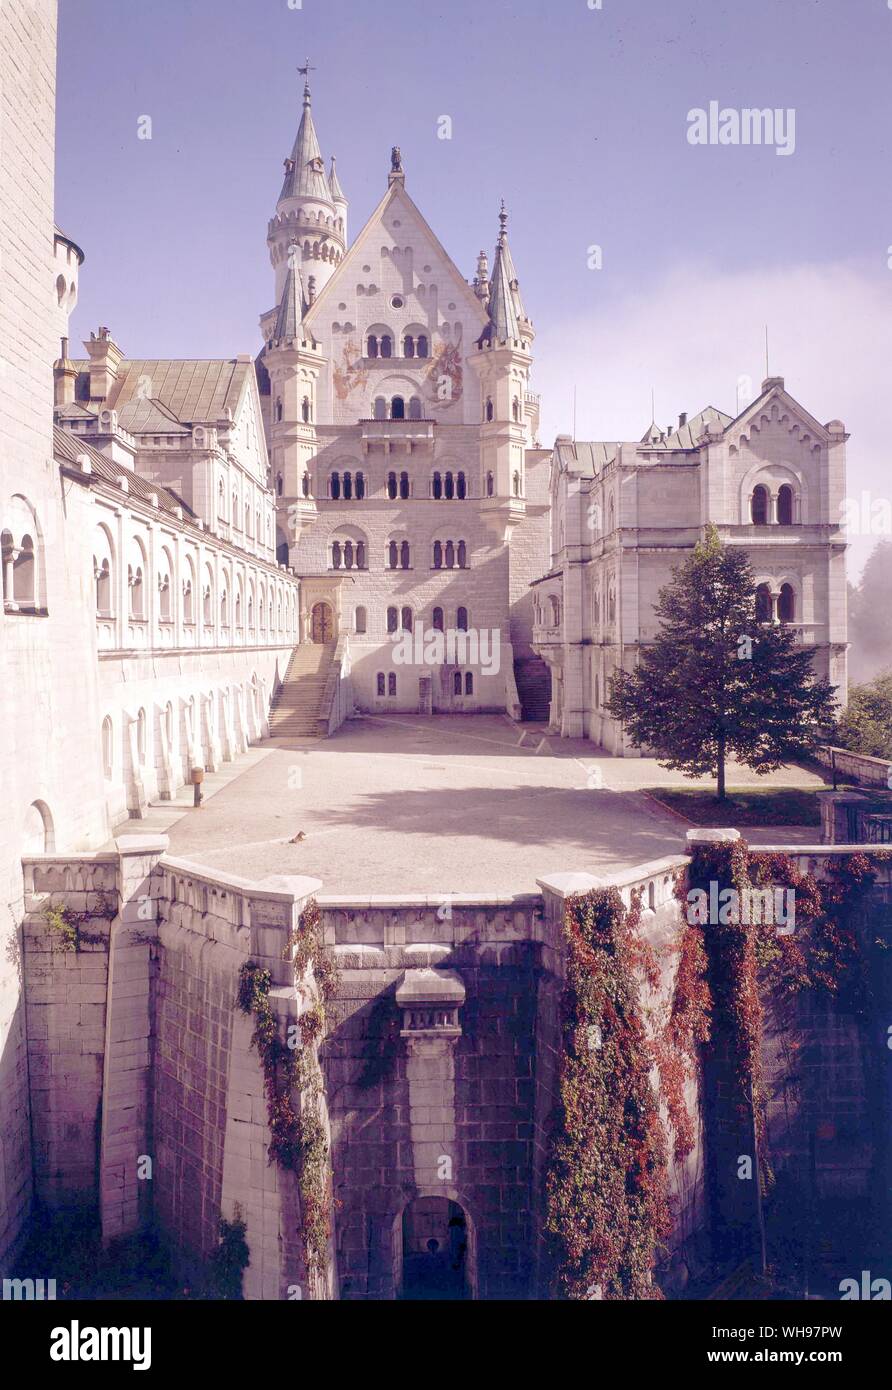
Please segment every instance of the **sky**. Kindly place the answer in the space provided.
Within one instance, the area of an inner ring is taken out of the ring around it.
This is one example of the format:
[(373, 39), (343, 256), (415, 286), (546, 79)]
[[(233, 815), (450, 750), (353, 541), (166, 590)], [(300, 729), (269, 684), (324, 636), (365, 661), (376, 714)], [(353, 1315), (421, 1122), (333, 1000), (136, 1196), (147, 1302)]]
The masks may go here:
[[(314, 116), (324, 157), (336, 154), (353, 238), (385, 192), (392, 144), (401, 146), (408, 191), (468, 280), (481, 247), (492, 256), (501, 197), (509, 210), (509, 235), (525, 305), (536, 327), (534, 387), (542, 393), (542, 442), (563, 431), (604, 440), (641, 437), (654, 411), (662, 426), (711, 404), (733, 415), (765, 376), (767, 327), (769, 369), (818, 420), (842, 419), (850, 433), (848, 494), (865, 502), (849, 535), (853, 576), (883, 532), (889, 508), (889, 365), (892, 361), (892, 0), (600, 0), (408, 0), (60, 0), (56, 219), (87, 253), (70, 334), (75, 345), (102, 323), (133, 357), (226, 356), (259, 350), (259, 317), (274, 297), (265, 237), (299, 120), (303, 80), (296, 69), (310, 58)], [(692, 144), (690, 111), (770, 107), (782, 112), (787, 145)]]

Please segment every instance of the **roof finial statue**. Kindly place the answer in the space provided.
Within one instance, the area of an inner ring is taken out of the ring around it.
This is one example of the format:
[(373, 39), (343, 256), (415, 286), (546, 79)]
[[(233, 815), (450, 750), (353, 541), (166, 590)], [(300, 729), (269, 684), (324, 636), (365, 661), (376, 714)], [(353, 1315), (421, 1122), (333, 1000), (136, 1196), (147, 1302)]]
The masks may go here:
[(391, 156), (391, 172), (396, 173), (403, 173), (400, 147), (396, 145), (392, 147)]
[(507, 234), (507, 226), (508, 216), (504, 199), (501, 199), (501, 204), (499, 216), (500, 225), (499, 240), (503, 243), (506, 238)]

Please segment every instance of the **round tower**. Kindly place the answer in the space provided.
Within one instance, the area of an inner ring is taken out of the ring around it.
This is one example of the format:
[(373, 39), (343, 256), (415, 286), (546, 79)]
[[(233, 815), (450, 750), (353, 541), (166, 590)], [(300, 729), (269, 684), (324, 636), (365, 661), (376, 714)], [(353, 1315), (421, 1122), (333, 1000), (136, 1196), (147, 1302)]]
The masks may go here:
[[(310, 87), (307, 79), (304, 89), (302, 116), (291, 156), (285, 160), (285, 174), (274, 217), (270, 220), (267, 238), (271, 260), (276, 276), (276, 302), (281, 301), (289, 266), (289, 252), (292, 245), (300, 247), (301, 267), (305, 284), (313, 274), (317, 294), (329, 280), (346, 249), (346, 200), (337, 184), (337, 201), (328, 180), (312, 116)], [(310, 69), (308, 64), (299, 71), (307, 78)]]

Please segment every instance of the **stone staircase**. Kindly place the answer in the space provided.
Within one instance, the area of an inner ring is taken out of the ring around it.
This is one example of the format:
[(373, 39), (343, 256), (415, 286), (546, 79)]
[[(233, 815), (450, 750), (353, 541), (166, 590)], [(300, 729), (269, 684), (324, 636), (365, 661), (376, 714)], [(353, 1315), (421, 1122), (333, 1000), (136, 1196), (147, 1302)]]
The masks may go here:
[(324, 644), (307, 642), (294, 648), (281, 688), (275, 698), (270, 717), (270, 736), (276, 738), (314, 738), (327, 736), (328, 726), (321, 716), (324, 694), (336, 646), (335, 642)]
[(535, 656), (514, 660), (514, 672), (516, 685), (522, 708), (522, 715), (524, 722), (548, 723), (551, 695), (551, 676), (547, 664), (540, 658)]

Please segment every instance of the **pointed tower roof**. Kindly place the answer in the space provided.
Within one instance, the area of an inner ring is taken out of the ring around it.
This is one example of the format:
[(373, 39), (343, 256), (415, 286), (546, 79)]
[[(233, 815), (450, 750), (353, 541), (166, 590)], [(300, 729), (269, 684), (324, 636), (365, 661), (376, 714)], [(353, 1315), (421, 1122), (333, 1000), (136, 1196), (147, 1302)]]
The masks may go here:
[(300, 271), (292, 257), (289, 265), (278, 310), (273, 337), (274, 341), (287, 341), (303, 337), (302, 320), (308, 306), (304, 292)]
[(332, 154), (329, 179), (329, 186), (332, 199), (347, 202), (338, 178), (336, 170), (336, 159)]
[(305, 74), (302, 115), (291, 157), (286, 163), (286, 173), (279, 201), (289, 198), (310, 198), (329, 203), (333, 201), (325, 171), (321, 151), (312, 116), (310, 91), (308, 79), (309, 64), (306, 69), (301, 69)]
[(490, 280), (490, 292), (488, 304), (489, 323), (481, 340), (497, 341), (516, 340), (521, 337), (521, 323), (527, 333), (531, 328), (520, 294), (518, 281), (507, 238), (507, 214), (503, 200), (499, 216), (500, 228)]

